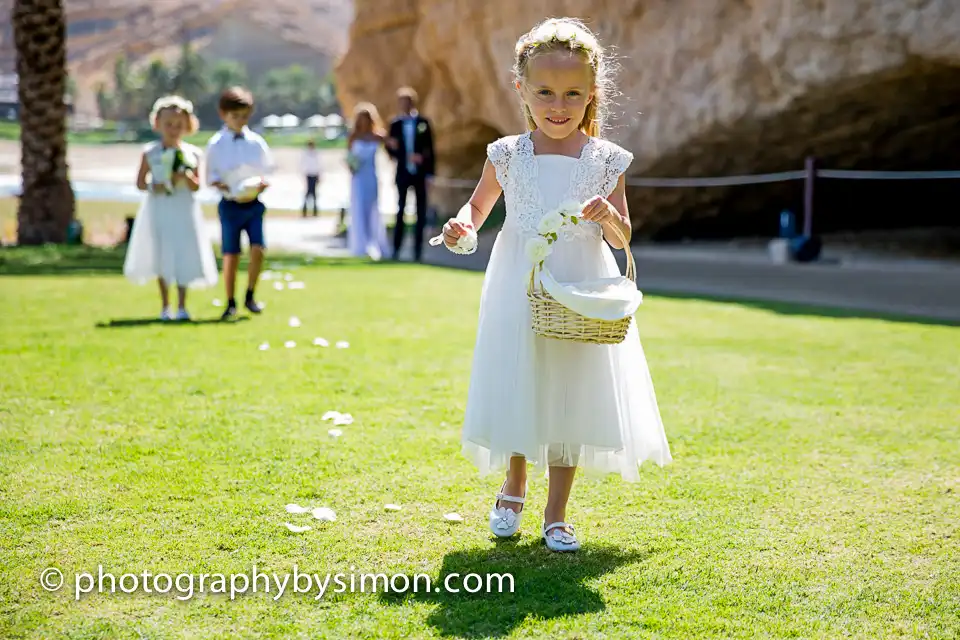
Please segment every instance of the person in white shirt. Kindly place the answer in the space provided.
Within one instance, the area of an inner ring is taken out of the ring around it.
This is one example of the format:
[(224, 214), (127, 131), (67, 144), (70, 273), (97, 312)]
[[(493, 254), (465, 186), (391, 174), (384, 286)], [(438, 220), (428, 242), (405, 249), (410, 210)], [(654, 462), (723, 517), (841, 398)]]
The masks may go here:
[(254, 99), (250, 91), (241, 87), (233, 87), (222, 93), (218, 110), (225, 126), (210, 139), (207, 148), (207, 182), (223, 194), (218, 209), (222, 232), (223, 273), (228, 304), (221, 319), (226, 320), (236, 317), (235, 286), (241, 248), (241, 233), (246, 232), (250, 246), (250, 257), (245, 306), (251, 313), (260, 314), (261, 309), (254, 299), (254, 292), (263, 263), (265, 246), (263, 230), (263, 218), (266, 210), (259, 198), (268, 185), (264, 177), (273, 171), (274, 164), (270, 148), (262, 137), (248, 128), (247, 124), (253, 111)]
[(312, 209), (314, 217), (318, 216), (318, 209), (317, 188), (321, 174), (319, 153), (313, 140), (309, 140), (305, 151), (301, 159), (301, 169), (306, 179), (306, 191), (302, 209), (303, 217), (307, 217), (308, 202), (312, 202)]

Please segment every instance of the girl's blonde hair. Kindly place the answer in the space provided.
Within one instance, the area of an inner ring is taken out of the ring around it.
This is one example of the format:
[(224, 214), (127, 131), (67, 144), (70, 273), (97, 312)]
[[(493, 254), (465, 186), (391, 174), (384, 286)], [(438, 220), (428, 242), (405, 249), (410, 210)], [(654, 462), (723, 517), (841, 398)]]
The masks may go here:
[(176, 95), (170, 95), (162, 97), (155, 101), (149, 117), (149, 121), (152, 127), (156, 130), (160, 114), (165, 111), (173, 111), (181, 113), (186, 117), (188, 124), (186, 133), (189, 135), (199, 130), (199, 122), (197, 118), (194, 114), (194, 108), (192, 102)]
[[(594, 97), (589, 103), (579, 127), (586, 135), (597, 137), (601, 135), (608, 113), (608, 103), (615, 89), (612, 77), (612, 66), (604, 49), (593, 32), (580, 20), (573, 18), (551, 18), (540, 23), (519, 39), (516, 45), (514, 69), (515, 81), (523, 85), (530, 62), (541, 54), (560, 51), (580, 55), (592, 70), (594, 85)], [(534, 131), (537, 127), (529, 107), (523, 103), (523, 112), (529, 129)]]
[(385, 132), (383, 124), (378, 111), (374, 104), (367, 102), (361, 102), (356, 105), (353, 112), (353, 118), (351, 124), (349, 138), (351, 144), (357, 135), (357, 127), (359, 120), (362, 115), (366, 115), (370, 118), (372, 133), (383, 136)]

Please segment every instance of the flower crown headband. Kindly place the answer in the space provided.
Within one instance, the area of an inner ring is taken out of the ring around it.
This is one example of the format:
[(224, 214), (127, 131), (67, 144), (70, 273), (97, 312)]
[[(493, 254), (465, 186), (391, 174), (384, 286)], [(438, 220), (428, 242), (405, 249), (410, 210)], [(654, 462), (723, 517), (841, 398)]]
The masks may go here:
[(530, 33), (518, 43), (517, 50), (518, 57), (527, 56), (538, 47), (559, 43), (565, 44), (571, 48), (585, 51), (593, 57), (597, 52), (598, 44), (592, 35), (575, 25), (567, 22), (556, 21), (545, 24)]
[(154, 119), (162, 110), (170, 108), (175, 108), (184, 112), (189, 115), (193, 115), (194, 106), (192, 102), (179, 96), (167, 96), (157, 99), (153, 106), (151, 113), (151, 119)]

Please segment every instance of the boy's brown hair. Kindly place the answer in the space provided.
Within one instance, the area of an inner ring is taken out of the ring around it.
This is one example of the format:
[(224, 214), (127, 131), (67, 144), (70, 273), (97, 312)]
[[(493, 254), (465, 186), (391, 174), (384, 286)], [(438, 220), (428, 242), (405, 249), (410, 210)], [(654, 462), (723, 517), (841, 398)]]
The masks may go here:
[(239, 86), (235, 86), (227, 89), (222, 93), (219, 101), (219, 109), (223, 112), (230, 112), (248, 109), (253, 109), (255, 103), (253, 95), (248, 89)]

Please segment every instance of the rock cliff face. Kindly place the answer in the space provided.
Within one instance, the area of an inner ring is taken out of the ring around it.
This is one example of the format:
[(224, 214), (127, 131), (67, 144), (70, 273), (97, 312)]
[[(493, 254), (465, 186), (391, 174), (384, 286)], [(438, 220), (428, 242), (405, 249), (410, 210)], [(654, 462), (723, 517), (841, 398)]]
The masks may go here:
[[(629, 176), (700, 177), (801, 169), (806, 156), (815, 155), (824, 167), (851, 169), (956, 169), (960, 163), (960, 3), (953, 0), (532, 0), (356, 0), (350, 45), (337, 70), (341, 99), (347, 109), (361, 99), (375, 102), (388, 115), (394, 111), (393, 91), (401, 84), (411, 84), (421, 92), (422, 111), (433, 120), (437, 134), (440, 175), (477, 178), (488, 141), (523, 130), (523, 122), (511, 84), (512, 47), (519, 35), (545, 16), (569, 15), (584, 18), (614, 50), (620, 65), (618, 103), (608, 136), (636, 154)], [(774, 230), (780, 206), (800, 204), (801, 182), (774, 185), (700, 189), (631, 189), (630, 202), (635, 224), (648, 233), (720, 226), (727, 231)], [(874, 183), (824, 183), (819, 201), (854, 202), (857, 206), (819, 206), (825, 227), (853, 227), (890, 213), (891, 185)], [(913, 198), (900, 188), (901, 206), (909, 206)], [(917, 223), (927, 214), (909, 211)]]

